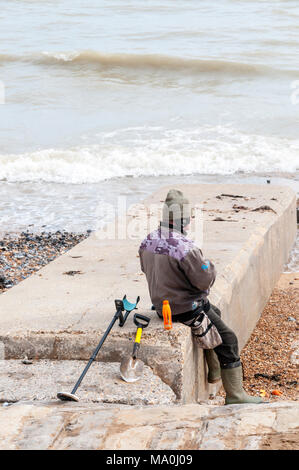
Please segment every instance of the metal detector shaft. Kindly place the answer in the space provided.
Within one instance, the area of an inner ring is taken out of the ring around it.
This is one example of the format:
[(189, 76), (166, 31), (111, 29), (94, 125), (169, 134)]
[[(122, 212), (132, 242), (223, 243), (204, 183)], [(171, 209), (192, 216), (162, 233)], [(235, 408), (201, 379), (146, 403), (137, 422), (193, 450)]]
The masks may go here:
[(75, 394), (91, 365), (97, 357), (98, 353), (107, 337), (109, 334), (115, 323), (119, 317), (118, 312), (117, 312), (103, 336), (100, 342), (97, 347), (94, 351), (82, 373), (74, 387), (71, 393), (71, 394)]
[[(108, 336), (116, 321), (119, 320), (119, 326), (123, 327), (128, 317), (132, 310), (136, 309), (136, 306), (141, 298), (138, 296), (135, 303), (131, 303), (127, 301), (126, 294), (122, 300), (115, 300), (115, 304), (117, 310), (111, 322), (89, 360), (81, 375), (75, 385), (70, 395), (75, 395), (75, 394), (87, 372), (92, 364), (96, 358), (103, 344)], [(125, 315), (121, 312), (126, 311)]]

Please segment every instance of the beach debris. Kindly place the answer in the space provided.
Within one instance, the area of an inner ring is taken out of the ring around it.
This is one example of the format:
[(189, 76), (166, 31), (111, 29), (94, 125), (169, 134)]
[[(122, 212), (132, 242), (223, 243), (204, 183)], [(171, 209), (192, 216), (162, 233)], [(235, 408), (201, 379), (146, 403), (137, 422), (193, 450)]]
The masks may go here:
[(5, 277), (1, 272), (0, 275), (0, 289), (4, 289), (5, 287), (6, 281)]
[(26, 365), (30, 365), (33, 364), (33, 361), (29, 360), (27, 356), (26, 355), (22, 361), (21, 360), (22, 364)]
[(270, 376), (266, 374), (260, 373), (255, 373), (254, 376), (256, 378), (261, 378), (259, 377), (263, 378), (270, 379)]
[(293, 386), (297, 386), (298, 385), (298, 381), (296, 380), (292, 380), (294, 381), (289, 381), (285, 383), (288, 385)]
[(276, 214), (276, 211), (271, 208), (271, 207), (267, 205), (264, 205), (259, 207), (251, 210), (254, 212), (258, 212), (257, 211), (261, 212), (270, 211)]
[(222, 198), (226, 197), (234, 199), (244, 199), (246, 201), (252, 200), (257, 198), (254, 197), (246, 196), (235, 194), (229, 194), (223, 193), (221, 194), (216, 196), (216, 199), (218, 199), (222, 200)]
[(211, 220), (215, 221), (219, 221), (232, 222), (237, 222), (237, 220), (231, 219), (224, 219), (221, 217), (217, 217)]
[(261, 389), (259, 394), (261, 398), (262, 397), (268, 397), (269, 396), (267, 392), (265, 391), (267, 390)]
[(271, 395), (276, 396), (280, 396), (284, 394), (279, 390), (273, 390), (271, 393)]
[(216, 196), (216, 198), (221, 199), (223, 197), (238, 198), (244, 198), (247, 196), (237, 195), (223, 193), (219, 196)]
[(234, 204), (233, 207), (234, 210), (235, 208), (235, 211), (244, 210), (249, 210), (249, 208), (245, 206)]
[(253, 377), (258, 378), (265, 378), (270, 380), (279, 381), (281, 377), (281, 374), (274, 374), (270, 375), (262, 373), (257, 373), (253, 375), (255, 376)]
[(65, 275), (72, 276), (80, 274), (84, 274), (79, 270), (73, 270), (69, 271), (62, 273)]

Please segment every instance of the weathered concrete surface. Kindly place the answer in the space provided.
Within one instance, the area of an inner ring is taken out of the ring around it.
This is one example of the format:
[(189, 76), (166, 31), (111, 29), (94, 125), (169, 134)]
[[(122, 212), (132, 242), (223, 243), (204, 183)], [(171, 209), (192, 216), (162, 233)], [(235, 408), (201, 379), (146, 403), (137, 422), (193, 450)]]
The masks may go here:
[(225, 450), (288, 449), (298, 449), (299, 441), (298, 429), (299, 415), (299, 405), (295, 402), (281, 402), (267, 405), (232, 405), (223, 407), (202, 405), (131, 407), (73, 403), (65, 404), (40, 404), (22, 403), (0, 408), (0, 449), (47, 449), (68, 450), (75, 449), (140, 450), (146, 449), (153, 450), (208, 450), (221, 449)]
[[(193, 347), (190, 331), (186, 326), (177, 325), (169, 332), (163, 331), (160, 321), (149, 309), (151, 305), (144, 276), (140, 272), (137, 250), (143, 233), (137, 239), (113, 240), (101, 240), (94, 233), (90, 238), (0, 297), (0, 339), (5, 358), (21, 358), (25, 355), (35, 358), (64, 359), (87, 359), (110, 321), (114, 310), (113, 300), (126, 293), (130, 300), (141, 295), (139, 311), (152, 316), (150, 327), (144, 332), (141, 357), (176, 393), (183, 403), (206, 397), (207, 389), (202, 351)], [(203, 203), (204, 237), (203, 250), (206, 257), (213, 259), (217, 266), (218, 276), (209, 299), (221, 308), (224, 320), (237, 332), (241, 348), (247, 341), (286, 262), (296, 234), (296, 197), (294, 192), (287, 187), (247, 185), (188, 185), (180, 187), (194, 204)], [(115, 327), (99, 355), (99, 360), (117, 362), (130, 351), (135, 328), (130, 318), (124, 328)], [(162, 203), (169, 188), (163, 188), (146, 200), (146, 204)], [(65, 275), (69, 271), (81, 271), (82, 274), (71, 276)], [(267, 206), (272, 209), (254, 211), (262, 206)], [(242, 197), (227, 197), (220, 194), (232, 194)], [(128, 217), (129, 222), (139, 218), (133, 215)]]
[[(31, 364), (24, 365), (21, 360), (1, 360), (0, 365), (0, 402), (35, 401), (44, 401), (57, 400), (57, 391), (71, 392), (85, 365), (84, 361), (51, 361), (47, 360), (35, 361)], [(145, 365), (142, 380), (135, 383), (126, 383), (120, 378), (119, 363), (103, 363), (97, 362), (92, 365), (80, 387), (77, 394), (83, 402), (104, 403), (115, 403), (133, 405), (145, 405), (170, 404), (175, 402), (176, 397), (173, 391), (158, 376), (154, 375), (150, 368)]]

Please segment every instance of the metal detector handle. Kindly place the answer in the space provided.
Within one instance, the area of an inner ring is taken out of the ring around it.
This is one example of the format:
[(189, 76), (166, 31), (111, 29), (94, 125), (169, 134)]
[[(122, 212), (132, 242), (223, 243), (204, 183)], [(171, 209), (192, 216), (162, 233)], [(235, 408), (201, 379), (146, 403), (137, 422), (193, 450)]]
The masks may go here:
[(119, 325), (122, 326), (123, 326), (124, 322), (124, 317), (122, 311), (123, 313), (124, 309), (123, 300), (117, 299), (116, 298), (115, 303), (116, 310), (115, 317), (117, 319), (119, 319)]
[[(122, 327), (124, 326), (129, 315), (134, 309), (137, 309), (137, 305), (140, 300), (140, 296), (138, 296), (135, 303), (131, 303), (127, 300), (126, 295), (125, 295), (122, 300), (115, 300), (115, 304), (118, 311), (119, 310), (118, 316), (119, 320), (119, 326)], [(127, 312), (124, 316), (122, 312), (125, 310)]]
[(145, 328), (149, 325), (150, 321), (150, 318), (146, 316), (139, 314), (135, 314), (134, 317), (134, 322), (137, 327), (140, 328), (144, 329)]

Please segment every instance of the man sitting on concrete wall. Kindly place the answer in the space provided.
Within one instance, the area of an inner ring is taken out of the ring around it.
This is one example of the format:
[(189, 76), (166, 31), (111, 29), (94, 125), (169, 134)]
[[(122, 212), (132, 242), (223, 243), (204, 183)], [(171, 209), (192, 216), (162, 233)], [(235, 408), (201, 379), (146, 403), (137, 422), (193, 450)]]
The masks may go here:
[[(208, 298), (211, 286), (215, 283), (216, 273), (214, 265), (211, 261), (203, 259), (202, 251), (190, 240), (185, 235), (189, 227), (191, 214), (190, 204), (181, 191), (172, 189), (168, 192), (163, 208), (163, 219), (158, 229), (147, 236), (141, 245), (139, 250), (141, 269), (146, 274), (151, 300), (158, 314), (162, 319), (162, 310), (163, 300), (168, 300), (170, 304), (174, 321), (188, 325), (200, 345), (205, 348), (205, 355), (208, 366), (208, 383), (215, 383), (221, 379), (226, 393), (225, 404), (262, 403), (262, 398), (249, 396), (243, 389), (242, 382), (243, 377), (236, 334), (221, 320), (221, 313), (219, 309), (209, 303)], [(213, 343), (212, 330), (219, 338), (217, 345), (214, 349), (207, 349), (210, 339)], [(202, 335), (202, 326), (205, 321), (207, 326), (205, 331), (206, 335)]]

